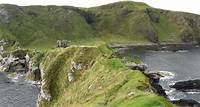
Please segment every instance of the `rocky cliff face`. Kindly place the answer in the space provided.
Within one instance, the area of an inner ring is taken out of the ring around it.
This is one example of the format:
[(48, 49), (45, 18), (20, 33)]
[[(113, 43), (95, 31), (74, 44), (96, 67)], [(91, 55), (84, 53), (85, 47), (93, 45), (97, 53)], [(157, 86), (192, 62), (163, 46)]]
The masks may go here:
[(119, 2), (97, 7), (89, 8), (80, 8), (65, 6), (28, 6), (22, 7), (14, 5), (2, 4), (0, 6), (0, 38), (12, 41), (18, 41), (20, 46), (41, 47), (50, 47), (55, 46), (57, 40), (69, 40), (74, 42), (84, 40), (92, 40), (96, 39), (101, 40), (107, 42), (132, 41), (141, 42), (184, 42), (199, 41), (200, 21), (200, 16), (193, 14), (186, 13), (180, 12), (175, 12), (152, 8), (145, 4), (141, 3), (127, 1), (125, 2)]

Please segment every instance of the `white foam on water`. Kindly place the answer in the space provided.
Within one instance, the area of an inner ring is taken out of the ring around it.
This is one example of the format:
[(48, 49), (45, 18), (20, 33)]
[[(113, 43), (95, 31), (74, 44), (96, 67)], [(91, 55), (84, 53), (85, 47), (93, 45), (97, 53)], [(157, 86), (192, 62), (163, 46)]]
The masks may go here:
[(187, 92), (185, 93), (192, 94), (200, 94), (200, 92)]
[(190, 52), (187, 50), (181, 50), (177, 51), (177, 52), (181, 53)]
[(155, 53), (162, 52), (160, 53), (172, 52), (170, 51), (165, 50), (159, 51), (148, 50), (148, 52)]
[(17, 75), (14, 77), (8, 76), (9, 80), (10, 78), (12, 82), (18, 82), (19, 78), (19, 76)]
[(161, 77), (161, 80), (170, 79), (174, 78), (175, 76), (175, 74), (171, 72), (167, 71), (159, 71), (159, 73), (163, 76), (165, 77)]
[(9, 79), (13, 82), (19, 82), (20, 78), (24, 77), (24, 74), (16, 74), (16, 76), (12, 77), (13, 76), (8, 76)]
[(184, 93), (176, 91), (177, 90), (173, 88), (168, 91), (165, 91), (168, 96), (169, 99), (172, 100), (178, 100), (183, 98), (187, 96), (184, 94)]
[(41, 82), (40, 81), (36, 81), (26, 80), (27, 83), (34, 85), (41, 85)]

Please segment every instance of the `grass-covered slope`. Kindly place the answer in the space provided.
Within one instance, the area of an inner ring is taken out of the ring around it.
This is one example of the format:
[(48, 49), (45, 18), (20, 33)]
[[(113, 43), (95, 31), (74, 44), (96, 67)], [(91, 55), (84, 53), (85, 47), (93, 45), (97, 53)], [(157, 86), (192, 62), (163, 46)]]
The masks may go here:
[[(57, 49), (49, 51), (45, 56), (42, 63), (43, 75), (43, 84), (42, 88), (44, 93), (51, 96), (49, 100), (47, 97), (47, 100), (43, 99), (40, 103), (40, 107), (172, 107), (174, 106), (165, 99), (154, 94), (151, 90), (148, 78), (138, 71), (134, 71), (130, 70), (124, 66), (120, 60), (116, 58), (112, 58), (112, 51), (103, 46), (96, 47), (92, 47), (84, 46), (86, 47), (76, 46), (72, 46), (65, 49)], [(72, 70), (73, 62), (81, 65), (80, 69), (73, 69), (74, 73)], [(68, 79), (68, 74), (71, 72), (76, 80), (70, 82)]]
[(21, 7), (13, 5), (0, 5), (0, 38), (4, 38), (10, 40), (18, 41), (21, 46), (31, 46), (38, 47), (42, 46), (53, 47), (53, 43), (54, 45), (58, 39), (79, 40), (93, 36), (93, 31), (82, 16), (78, 13), (72, 9), (71, 8), (73, 7), (65, 7), (49, 6), (45, 7), (41, 6), (35, 6)]
[(180, 12), (175, 12), (152, 8), (145, 4), (129, 1), (125, 1), (127, 2), (119, 2), (106, 5), (98, 7), (90, 8), (87, 12), (93, 15), (94, 19), (94, 21), (93, 26), (104, 35), (103, 37), (101, 38), (109, 37), (125, 39), (140, 41), (163, 42), (179, 42), (184, 41), (184, 37), (190, 37), (197, 40), (200, 36), (199, 37), (200, 23), (200, 16), (192, 14)]
[(5, 39), (11, 41), (17, 41), (17, 45), (18, 44), (23, 47), (53, 47), (58, 39), (66, 39), (72, 41), (72, 43), (83, 43), (101, 41), (110, 43), (113, 42), (122, 42), (120, 43), (129, 42), (182, 42), (180, 41), (189, 42), (195, 40), (199, 41), (200, 21), (200, 16), (192, 14), (187, 13), (175, 12), (163, 10), (152, 8), (145, 4), (129, 1), (125, 1), (123, 2), (119, 2), (97, 7), (89, 8), (80, 8), (65, 6), (28, 6), (22, 7), (14, 5), (2, 4), (0, 6), (0, 39), (4, 38)]

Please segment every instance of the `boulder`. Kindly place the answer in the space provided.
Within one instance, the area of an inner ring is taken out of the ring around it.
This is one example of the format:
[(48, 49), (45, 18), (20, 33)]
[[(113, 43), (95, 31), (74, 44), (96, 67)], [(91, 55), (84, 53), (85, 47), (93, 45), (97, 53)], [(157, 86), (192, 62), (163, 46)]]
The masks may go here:
[(199, 92), (200, 90), (200, 80), (198, 79), (195, 80), (181, 81), (175, 83), (175, 84), (170, 86), (171, 88), (175, 88), (177, 90), (185, 92)]
[(41, 79), (41, 70), (37, 67), (36, 67), (32, 69), (29, 69), (29, 72), (27, 74), (27, 78), (34, 81), (40, 81)]
[(200, 107), (200, 103), (194, 100), (188, 99), (182, 99), (178, 100), (175, 100), (171, 101), (172, 103), (177, 105), (181, 107)]
[(69, 46), (69, 41), (65, 40), (57, 40), (57, 48), (65, 48)]
[(69, 82), (73, 82), (75, 79), (75, 77), (73, 73), (71, 72), (70, 72), (66, 75), (68, 76), (68, 80)]

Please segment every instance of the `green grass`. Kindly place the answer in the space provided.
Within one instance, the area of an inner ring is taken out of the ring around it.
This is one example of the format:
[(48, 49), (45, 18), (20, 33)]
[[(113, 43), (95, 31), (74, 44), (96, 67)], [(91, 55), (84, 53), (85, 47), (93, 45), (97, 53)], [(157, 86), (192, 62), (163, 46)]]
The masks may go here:
[(161, 98), (155, 95), (151, 94), (143, 96), (139, 96), (135, 98), (126, 100), (126, 101), (118, 103), (117, 106), (120, 107), (175, 107), (174, 105), (170, 104), (163, 98)]
[[(124, 66), (120, 59), (116, 58), (111, 58), (112, 51), (104, 45), (98, 46), (72, 46), (65, 49), (59, 49), (51, 50), (46, 54), (42, 63), (44, 72), (44, 76), (45, 84), (41, 87), (45, 90), (52, 96), (50, 102), (43, 100), (40, 104), (41, 107), (62, 107), (64, 106), (73, 107), (130, 107), (128, 106), (137, 107), (170, 107), (174, 106), (165, 99), (156, 95), (151, 91), (149, 82), (148, 78), (138, 71), (134, 71), (130, 70)], [(82, 69), (78, 70), (74, 73), (75, 77), (75, 81), (69, 82), (67, 78), (67, 73), (70, 72), (71, 61), (78, 62), (82, 64)]]
[[(148, 5), (129, 1), (124, 1), (97, 7), (89, 8), (80, 8), (65, 6), (29, 6), (21, 7), (13, 5), (1, 5), (1, 8), (5, 9), (9, 14), (8, 19), (0, 17), (0, 38), (9, 41), (9, 45), (6, 46), (8, 50), (14, 50), (19, 46), (26, 49), (28, 53), (32, 55), (34, 66), (38, 66), (42, 61), (42, 67), (44, 71), (44, 79), (45, 83), (42, 88), (48, 92), (51, 96), (51, 101), (46, 101), (43, 99), (40, 103), (41, 107), (61, 107), (65, 106), (72, 107), (173, 107), (173, 105), (165, 99), (154, 94), (151, 89), (148, 78), (138, 71), (132, 71), (124, 66), (120, 59), (111, 57), (112, 51), (105, 46), (105, 44), (114, 43), (147, 43), (151, 42), (148, 37), (147, 32), (155, 32), (160, 42), (181, 42), (181, 34), (183, 30), (188, 30), (195, 34), (195, 38), (199, 38), (198, 31), (200, 30), (199, 26), (192, 27), (191, 23), (188, 19), (194, 20), (197, 25), (199, 25), (200, 19), (198, 15), (153, 9), (154, 13), (160, 16), (159, 24), (151, 20), (146, 12), (146, 8), (150, 8)], [(74, 73), (75, 77), (75, 82), (68, 82), (67, 75), (70, 71), (72, 61), (79, 63), (81, 63), (83, 68)], [(71, 41), (70, 47), (63, 49), (55, 49), (56, 43), (58, 39), (65, 39)], [(141, 62), (137, 59), (135, 59), (136, 64)], [(32, 49), (37, 49), (37, 51), (32, 51)]]
[(71, 44), (81, 45), (88, 44), (97, 44), (98, 42), (111, 43), (138, 43), (138, 42), (142, 43), (151, 42), (148, 38), (147, 31), (156, 32), (160, 42), (181, 42), (180, 35), (183, 30), (189, 30), (196, 34), (194, 38), (199, 38), (198, 32), (200, 28), (199, 26), (193, 27), (189, 26), (191, 25), (189, 19), (194, 21), (198, 25), (200, 21), (200, 17), (197, 15), (168, 11), (157, 9), (152, 10), (161, 17), (159, 23), (152, 22), (146, 12), (146, 8), (150, 8), (151, 7), (143, 3), (139, 3), (130, 1), (124, 1), (122, 2), (118, 2), (102, 6), (89, 8), (79, 8), (67, 6), (29, 6), (21, 7), (13, 5), (1, 5), (1, 8), (5, 9), (9, 14), (7, 19), (0, 17), (0, 39), (12, 40), (17, 42), (21, 47), (26, 48), (35, 48), (43, 50), (48, 49), (55, 48), (57, 39), (65, 39), (71, 41)]

